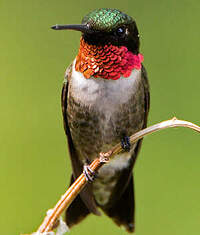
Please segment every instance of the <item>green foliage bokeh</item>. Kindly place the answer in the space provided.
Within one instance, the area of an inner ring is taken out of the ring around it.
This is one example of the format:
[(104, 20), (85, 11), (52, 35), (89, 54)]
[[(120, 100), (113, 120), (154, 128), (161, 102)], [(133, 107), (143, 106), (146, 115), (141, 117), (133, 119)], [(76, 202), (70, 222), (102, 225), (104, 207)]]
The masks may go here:
[[(68, 1), (64, 0), (56, 1), (28, 0), (8, 1), (0, 0), (0, 7), (0, 105), (1, 109), (0, 120), (0, 174), (1, 190), (0, 199), (1, 203), (0, 220), (1, 234), (8, 235), (26, 233), (30, 233), (36, 230), (43, 218), (47, 209), (53, 206), (67, 187), (71, 172), (70, 162), (67, 153), (67, 147), (65, 135), (63, 129), (60, 102), (60, 96), (64, 72), (66, 68), (75, 56), (78, 50), (80, 33), (69, 31), (56, 32), (50, 29), (51, 25), (58, 23), (79, 23), (84, 15), (95, 8), (106, 7), (117, 8), (127, 13), (135, 18), (141, 35), (141, 51), (144, 55), (144, 63), (148, 72), (151, 88), (151, 108), (149, 120), (149, 125), (174, 116), (200, 124), (199, 95), (200, 85), (199, 73), (200, 57), (199, 0), (168, 1), (148, 0), (122, 0), (98, 1), (84, 0)], [(136, 207), (136, 235), (170, 235), (174, 234), (178, 235), (199, 234), (200, 208), (199, 200), (200, 196), (199, 180), (200, 176), (199, 135), (190, 130), (179, 128), (161, 132), (146, 138), (134, 171), (135, 177)], [(71, 235), (84, 234), (126, 234), (123, 230), (114, 225), (110, 219), (105, 217), (89, 216), (85, 221), (71, 231)]]

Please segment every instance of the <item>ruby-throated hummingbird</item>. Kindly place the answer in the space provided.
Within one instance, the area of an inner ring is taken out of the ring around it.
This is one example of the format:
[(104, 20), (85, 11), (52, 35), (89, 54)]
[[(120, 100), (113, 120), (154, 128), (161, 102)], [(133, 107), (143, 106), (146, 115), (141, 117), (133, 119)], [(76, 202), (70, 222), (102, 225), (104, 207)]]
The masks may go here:
[(67, 137), (73, 172), (71, 183), (81, 174), (83, 169), (88, 180), (91, 180), (89, 169), (87, 164), (96, 158), (100, 152), (106, 152), (113, 146), (121, 141), (124, 151), (100, 169), (98, 175), (92, 184), (88, 184), (85, 188), (69, 207), (66, 213), (66, 219), (69, 227), (79, 222), (90, 213), (98, 215), (100, 214), (98, 207), (102, 209), (108, 216), (112, 218), (117, 225), (124, 226), (128, 232), (134, 232), (134, 212), (135, 208), (132, 170), (141, 145), (141, 140), (132, 146), (130, 145), (128, 136), (146, 127), (147, 119), (149, 108), (149, 89), (146, 71), (142, 63), (143, 57), (139, 52), (139, 34), (135, 21), (129, 16), (116, 9), (104, 8), (95, 10), (84, 17), (81, 24), (77, 25), (56, 25), (51, 27), (56, 30), (64, 29), (80, 31), (82, 34), (78, 54), (66, 71), (62, 94), (62, 109), (64, 122), (64, 126)]

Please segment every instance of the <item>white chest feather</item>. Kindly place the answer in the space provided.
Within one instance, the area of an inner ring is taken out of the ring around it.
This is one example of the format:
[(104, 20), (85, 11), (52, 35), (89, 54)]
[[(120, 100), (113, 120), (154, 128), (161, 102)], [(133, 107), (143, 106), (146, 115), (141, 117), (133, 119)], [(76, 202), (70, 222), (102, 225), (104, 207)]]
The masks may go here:
[(138, 84), (141, 78), (141, 70), (133, 70), (131, 74), (128, 78), (121, 77), (120, 79), (116, 80), (109, 80), (101, 78), (94, 78), (86, 79), (82, 73), (75, 71), (74, 65), (76, 64), (74, 60), (73, 67), (72, 78), (71, 83), (74, 94), (78, 94), (76, 98), (80, 101), (78, 102), (83, 102), (84, 104), (89, 106), (93, 106), (105, 112), (109, 110), (110, 115), (119, 105), (126, 103), (137, 89), (138, 88)]
[[(95, 109), (99, 112), (103, 112), (106, 118), (103, 120), (102, 127), (107, 132), (106, 126), (110, 124), (109, 120), (111, 119), (113, 114), (117, 111), (119, 112), (120, 106), (127, 103), (138, 89), (141, 82), (141, 70), (133, 70), (130, 76), (127, 78), (122, 77), (117, 80), (108, 80), (101, 78), (93, 78), (86, 79), (82, 73), (75, 71), (74, 65), (76, 61), (74, 61), (73, 66), (72, 75), (70, 81), (70, 88), (74, 98), (78, 103), (86, 105), (90, 108)], [(114, 181), (115, 176), (119, 174), (118, 172), (127, 167), (135, 146), (132, 146), (131, 151), (120, 154), (117, 156), (107, 164), (102, 167), (99, 172), (99, 177), (94, 181), (93, 186), (93, 191), (96, 199), (99, 204), (104, 205), (108, 202), (111, 193), (116, 184), (116, 178)], [(108, 149), (112, 146), (106, 146), (107, 147), (104, 149)], [(100, 151), (104, 151), (103, 149), (105, 146), (102, 146), (102, 150)], [(105, 178), (109, 185), (106, 183), (105, 185)], [(110, 188), (108, 191), (108, 185)]]
[[(133, 70), (131, 74), (128, 78), (121, 77), (120, 79), (116, 80), (108, 80), (101, 78), (92, 78), (86, 79), (82, 73), (76, 71), (74, 67), (76, 61), (74, 61), (73, 66), (73, 70), (71, 80), (71, 88), (73, 91), (74, 99), (83, 104), (96, 109), (100, 112), (104, 113), (106, 118), (102, 126), (106, 131), (106, 125), (109, 125), (109, 121), (111, 117), (116, 110), (119, 110), (119, 106), (125, 104), (132, 96), (137, 90), (141, 79), (141, 70)], [(128, 161), (134, 149), (134, 145), (130, 153), (121, 154), (111, 161), (108, 165), (114, 169), (121, 170), (118, 168), (122, 168), (127, 167)], [(112, 146), (106, 146), (106, 149), (108, 149)], [(107, 168), (105, 165), (105, 170)]]
[[(119, 109), (119, 106), (125, 104), (133, 95), (136, 92), (141, 81), (141, 70), (133, 70), (131, 74), (128, 78), (121, 77), (120, 79), (116, 80), (108, 80), (100, 78), (94, 78), (86, 79), (82, 73), (75, 71), (74, 64), (75, 66), (75, 60), (73, 64), (73, 69), (72, 76), (70, 82), (70, 89), (72, 89), (73, 95), (78, 102), (93, 108), (97, 109), (98, 112), (104, 112), (106, 119), (103, 124), (101, 128), (106, 128), (107, 123), (109, 126), (109, 120), (114, 112)], [(105, 205), (109, 199), (110, 194), (115, 186), (116, 182), (115, 180), (109, 183), (109, 187), (111, 187), (111, 190), (107, 190), (108, 185), (104, 183), (104, 179), (102, 182), (101, 177), (106, 178), (108, 181), (113, 178), (114, 175), (118, 174), (117, 172), (127, 167), (129, 163), (129, 160), (134, 150), (134, 145), (129, 153), (125, 152), (117, 156), (107, 164), (100, 169), (99, 174), (99, 178), (96, 179), (93, 185), (95, 197), (99, 204)]]

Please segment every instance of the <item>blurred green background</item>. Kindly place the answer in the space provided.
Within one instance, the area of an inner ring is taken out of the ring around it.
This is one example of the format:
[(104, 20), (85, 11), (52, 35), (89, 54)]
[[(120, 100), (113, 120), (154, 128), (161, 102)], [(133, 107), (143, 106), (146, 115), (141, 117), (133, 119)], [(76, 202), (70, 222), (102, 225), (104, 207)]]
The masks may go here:
[[(1, 203), (0, 220), (1, 234), (8, 235), (24, 233), (30, 233), (36, 230), (44, 217), (47, 209), (53, 207), (68, 185), (71, 169), (67, 151), (66, 139), (63, 129), (60, 102), (60, 96), (64, 72), (66, 68), (77, 53), (80, 35), (78, 32), (56, 32), (50, 29), (51, 25), (58, 23), (79, 23), (84, 15), (96, 8), (105, 7), (117, 8), (127, 13), (135, 18), (141, 35), (141, 51), (144, 55), (144, 63), (148, 72), (151, 88), (151, 108), (149, 120), (149, 125), (174, 116), (194, 122), (200, 125), (199, 93), (200, 87), (199, 71), (200, 63), (200, 4), (199, 0), (166, 1), (154, 0), (93, 1), (89, 0), (80, 1), (26, 0), (11, 1), (0, 0), (0, 7), (0, 105), (1, 109), (0, 118), (0, 174), (1, 190), (0, 199)], [(136, 235), (164, 235), (174, 234), (179, 235), (200, 234), (200, 153), (199, 149), (200, 135), (188, 129), (179, 128), (164, 131), (146, 138), (135, 168), (136, 207)], [(72, 229), (71, 234), (126, 234), (123, 230), (114, 225), (110, 219), (104, 216), (100, 217), (89, 216), (85, 221)]]

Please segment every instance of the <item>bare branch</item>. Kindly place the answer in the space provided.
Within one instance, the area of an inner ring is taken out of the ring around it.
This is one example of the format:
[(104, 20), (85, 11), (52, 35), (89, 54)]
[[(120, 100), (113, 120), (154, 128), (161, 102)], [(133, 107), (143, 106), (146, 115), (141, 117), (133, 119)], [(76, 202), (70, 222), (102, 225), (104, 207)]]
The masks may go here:
[[(200, 128), (199, 126), (187, 121), (176, 119), (178, 118), (174, 117), (172, 119), (161, 122), (152, 126), (146, 128), (142, 130), (137, 132), (134, 134), (130, 136), (130, 143), (132, 144), (136, 142), (140, 139), (150, 134), (164, 129), (178, 127), (184, 127), (192, 129), (200, 133)], [(112, 152), (112, 156), (113, 156), (121, 152), (122, 151), (121, 144), (117, 144), (117, 145), (113, 147)], [(110, 156), (109, 156), (110, 158), (112, 157)]]
[[(56, 222), (64, 210), (66, 210), (75, 198), (80, 192), (83, 189), (87, 182), (85, 177), (83, 173), (77, 178), (77, 179), (69, 188), (61, 198), (53, 209), (49, 216), (48, 214), (39, 228), (37, 232), (42, 233), (51, 231), (55, 228)], [(192, 123), (187, 121), (179, 120), (174, 117), (174, 118), (171, 119), (154, 125), (144, 129), (130, 136), (130, 143), (132, 144), (136, 142), (145, 136), (163, 129), (177, 127), (186, 127), (194, 130), (200, 133), (200, 127)], [(120, 153), (123, 150), (120, 143), (116, 145), (115, 145), (111, 150), (105, 153), (100, 153), (99, 158), (95, 159), (90, 165), (90, 168), (95, 172), (97, 172), (99, 168), (107, 162), (116, 155)]]

